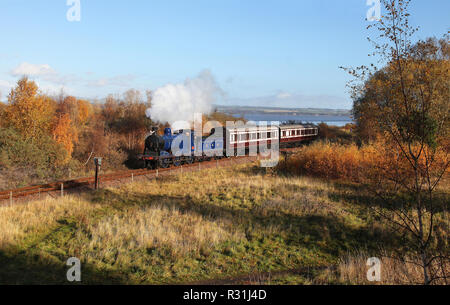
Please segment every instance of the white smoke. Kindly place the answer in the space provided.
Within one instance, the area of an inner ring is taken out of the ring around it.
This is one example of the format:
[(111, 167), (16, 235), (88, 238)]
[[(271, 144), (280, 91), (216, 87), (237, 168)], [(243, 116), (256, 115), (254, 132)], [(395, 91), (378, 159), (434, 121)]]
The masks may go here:
[[(190, 128), (190, 122), (193, 122), (195, 113), (210, 114), (213, 109), (212, 105), (219, 96), (223, 94), (220, 88), (209, 70), (204, 70), (195, 78), (187, 78), (183, 84), (168, 84), (155, 90), (152, 94), (151, 108), (146, 110), (146, 115), (153, 121), (161, 123), (169, 123), (174, 130), (185, 128)], [(186, 122), (184, 125), (180, 122)]]

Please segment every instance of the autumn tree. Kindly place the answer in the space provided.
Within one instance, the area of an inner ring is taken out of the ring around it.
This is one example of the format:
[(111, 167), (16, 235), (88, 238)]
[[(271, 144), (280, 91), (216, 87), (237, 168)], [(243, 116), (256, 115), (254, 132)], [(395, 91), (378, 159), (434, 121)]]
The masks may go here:
[(92, 112), (92, 108), (90, 103), (86, 100), (79, 99), (78, 101), (77, 99), (78, 113), (77, 122), (79, 126), (85, 126), (87, 123), (90, 117)]
[(124, 111), (119, 123), (119, 130), (126, 138), (127, 150), (137, 150), (142, 151), (141, 147), (146, 133), (149, 131), (152, 123), (146, 115), (146, 110), (150, 105), (144, 102), (139, 91), (131, 89), (124, 93), (124, 101), (120, 104), (123, 107)]
[(52, 121), (55, 109), (55, 103), (51, 98), (38, 93), (38, 87), (34, 81), (30, 81), (25, 77), (18, 81), (16, 88), (12, 89), (8, 97), (8, 104), (4, 110), (2, 119), (5, 127), (12, 127), (21, 133), (23, 137), (32, 139), (33, 142), (39, 143), (40, 138), (51, 133)]
[[(445, 92), (448, 91), (448, 72), (450, 61), (448, 36), (438, 40), (434, 38), (430, 38), (424, 41), (420, 41), (411, 47), (409, 58), (405, 59), (405, 63), (403, 73), (405, 77), (405, 81), (417, 88), (422, 90), (424, 99), (430, 91), (424, 91), (425, 87), (419, 88), (417, 83), (413, 85), (410, 81), (421, 82), (423, 86), (427, 85), (429, 90), (434, 91), (434, 98), (431, 116), (438, 121), (446, 121), (442, 116), (448, 115), (448, 110)], [(353, 114), (357, 123), (357, 133), (364, 141), (372, 141), (376, 139), (379, 134), (383, 132), (383, 125), (379, 123), (378, 119), (386, 114), (383, 109), (377, 103), (380, 96), (393, 94), (398, 91), (398, 88), (392, 87), (392, 80), (395, 79), (396, 65), (391, 62), (389, 65), (373, 73), (359, 90), (355, 99), (353, 107)], [(397, 104), (395, 109), (400, 109)]]
[(66, 114), (60, 114), (56, 119), (53, 128), (52, 132), (53, 138), (56, 142), (62, 144), (65, 149), (67, 153), (66, 157), (64, 159), (64, 163), (67, 163), (70, 159), (72, 155), (74, 148), (74, 144), (77, 142), (78, 138), (77, 132), (72, 124), (69, 114), (65, 113)]
[(4, 111), (6, 107), (6, 105), (2, 102), (0, 100), (0, 128), (2, 125), (3, 120), (2, 119)]
[(149, 107), (148, 103), (144, 102), (141, 94), (138, 90), (130, 89), (123, 94), (123, 99), (120, 99), (111, 95), (107, 98), (102, 110), (102, 116), (103, 116), (108, 129), (120, 135), (123, 140), (124, 148), (129, 151), (141, 151), (142, 147), (143, 139), (150, 128), (152, 124), (151, 120), (146, 116), (145, 110)]
[(371, 208), (402, 234), (404, 250), (417, 258), (410, 263), (419, 261), (418, 265), (423, 269), (423, 284), (430, 284), (439, 279), (447, 279), (446, 268), (449, 256), (448, 227), (443, 222), (442, 214), (447, 212), (448, 194), (438, 189), (444, 177), (448, 177), (449, 155), (449, 122), (450, 82), (448, 54), (448, 35), (439, 41), (431, 39), (413, 44), (412, 40), (417, 29), (410, 26), (408, 8), (410, 0), (384, 0), (385, 16), (378, 22), (368, 27), (378, 32), (379, 39), (373, 40), (374, 48), (373, 56), (377, 56), (385, 66), (381, 69), (362, 66), (356, 69), (347, 69), (355, 78), (356, 82), (350, 84), (355, 102), (354, 110), (357, 115), (358, 127), (370, 128), (380, 136), (383, 146), (384, 161), (379, 163), (367, 173), (375, 193), (383, 202), (382, 206)]

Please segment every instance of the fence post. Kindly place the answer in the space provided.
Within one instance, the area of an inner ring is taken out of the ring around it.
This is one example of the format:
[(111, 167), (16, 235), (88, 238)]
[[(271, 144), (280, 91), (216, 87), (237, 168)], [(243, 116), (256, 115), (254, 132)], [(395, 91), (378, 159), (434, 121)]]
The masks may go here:
[(132, 182), (134, 182), (134, 172), (133, 174), (132, 172), (131, 177)]
[(10, 192), (10, 205), (14, 204), (13, 203), (13, 195), (11, 190)]
[(64, 195), (64, 187), (62, 182), (61, 184), (61, 197), (65, 196)]
[(95, 169), (95, 179), (94, 184), (95, 190), (98, 190), (99, 188), (99, 174), (102, 161), (102, 158), (100, 158), (96, 157), (95, 159), (94, 157)]
[(41, 188), (38, 189), (39, 193), (39, 201), (41, 198)]
[(160, 176), (159, 175), (159, 171), (160, 170), (156, 169), (156, 177)]

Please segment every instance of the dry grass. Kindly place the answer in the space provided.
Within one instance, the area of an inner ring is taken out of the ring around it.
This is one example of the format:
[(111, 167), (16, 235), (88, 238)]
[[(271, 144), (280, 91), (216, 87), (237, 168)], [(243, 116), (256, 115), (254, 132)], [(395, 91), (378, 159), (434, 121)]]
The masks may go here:
[[(121, 264), (131, 264), (130, 249), (155, 249), (165, 247), (171, 249), (170, 255), (181, 256), (187, 253), (215, 247), (218, 243), (230, 240), (238, 241), (242, 234), (232, 233), (231, 223), (215, 222), (192, 212), (182, 212), (174, 207), (170, 208), (161, 206), (142, 207), (128, 210), (122, 214), (105, 217), (99, 222), (88, 222), (87, 229), (92, 236), (88, 243), (81, 246), (82, 252), (86, 253), (86, 261), (95, 261), (110, 256), (112, 250), (115, 254), (115, 261)], [(78, 232), (77, 240), (84, 240), (83, 232)]]
[(0, 250), (12, 245), (22, 242), (27, 237), (41, 233), (56, 225), (58, 219), (65, 218), (75, 217), (86, 214), (95, 209), (96, 205), (88, 202), (78, 197), (66, 197), (64, 200), (47, 198), (47, 199), (24, 205), (6, 206), (0, 207)]
[[(420, 267), (420, 261), (417, 259), (409, 258), (401, 261), (385, 252), (383, 256), (379, 257), (381, 262), (381, 282), (369, 282), (367, 279), (367, 272), (368, 268), (366, 265), (367, 259), (372, 255), (365, 253), (360, 253), (356, 255), (349, 255), (343, 258), (338, 265), (337, 276), (337, 280), (343, 283), (355, 284), (400, 285), (423, 284), (423, 268)], [(446, 275), (450, 274), (450, 265), (442, 266), (435, 264), (437, 276), (442, 276), (442, 269), (443, 267)], [(438, 279), (432, 283), (441, 285), (450, 284), (445, 279)]]
[[(358, 191), (307, 177), (288, 177), (268, 175), (258, 167), (245, 165), (232, 168), (205, 170), (201, 172), (130, 183), (77, 197), (67, 197), (55, 200), (51, 199), (20, 206), (0, 207), (0, 263), (5, 267), (0, 274), (0, 282), (11, 283), (44, 283), (65, 281), (65, 277), (56, 272), (54, 265), (64, 267), (66, 259), (73, 256), (81, 259), (83, 266), (90, 266), (83, 274), (83, 283), (180, 283), (225, 278), (247, 274), (260, 274), (306, 267), (319, 268), (339, 264), (344, 254), (363, 248), (377, 249), (380, 242), (389, 247), (392, 235), (384, 234), (382, 225), (369, 218), (365, 207), (350, 203), (346, 196), (350, 193), (356, 196)], [(322, 276), (314, 274), (266, 278), (271, 284), (346, 282), (345, 278), (336, 275)], [(40, 270), (45, 266), (45, 272), (37, 272), (25, 280), (23, 273), (16, 270), (18, 265), (29, 270)], [(250, 282), (265, 280), (253, 278)]]

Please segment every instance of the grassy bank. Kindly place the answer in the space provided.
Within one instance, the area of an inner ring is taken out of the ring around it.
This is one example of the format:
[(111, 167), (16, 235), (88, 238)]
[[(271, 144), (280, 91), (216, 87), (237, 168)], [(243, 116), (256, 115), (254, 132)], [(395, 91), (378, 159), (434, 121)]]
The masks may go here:
[[(362, 253), (375, 257), (382, 247), (385, 252), (397, 248), (396, 237), (368, 213), (361, 191), (350, 185), (337, 185), (306, 177), (286, 177), (271, 175), (253, 165), (242, 165), (234, 168), (210, 170), (165, 178), (155, 181), (141, 181), (65, 199), (50, 199), (19, 206), (0, 208), (0, 283), (66, 283), (66, 259), (77, 256), (82, 262), (82, 283), (171, 284), (214, 280), (250, 274), (274, 273), (272, 277), (255, 278), (255, 282), (291, 284), (306, 283), (365, 283), (365, 265), (360, 268), (363, 274), (353, 280), (346, 277), (346, 270), (356, 273), (355, 263), (346, 269), (346, 262), (357, 262)], [(309, 272), (293, 271), (305, 269)]]

